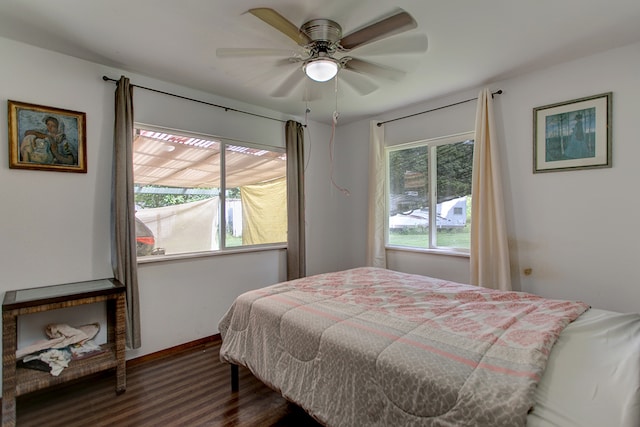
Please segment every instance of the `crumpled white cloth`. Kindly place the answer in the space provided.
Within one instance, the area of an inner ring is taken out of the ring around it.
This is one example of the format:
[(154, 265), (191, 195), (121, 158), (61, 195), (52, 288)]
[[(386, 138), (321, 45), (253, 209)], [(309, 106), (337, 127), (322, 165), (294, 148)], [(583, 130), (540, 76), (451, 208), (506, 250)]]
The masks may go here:
[(35, 355), (26, 356), (23, 360), (26, 362), (37, 359), (41, 360), (49, 365), (51, 369), (50, 373), (54, 376), (58, 376), (64, 369), (64, 368), (68, 367), (72, 357), (70, 351), (67, 350), (51, 349), (46, 351), (39, 353)]
[(66, 324), (49, 324), (45, 329), (45, 334), (51, 339), (37, 341), (24, 348), (16, 350), (16, 358), (20, 359), (27, 355), (49, 349), (56, 349), (66, 347), (72, 344), (81, 343), (92, 339), (96, 336), (100, 329), (99, 323), (84, 325), (77, 328), (72, 327)]

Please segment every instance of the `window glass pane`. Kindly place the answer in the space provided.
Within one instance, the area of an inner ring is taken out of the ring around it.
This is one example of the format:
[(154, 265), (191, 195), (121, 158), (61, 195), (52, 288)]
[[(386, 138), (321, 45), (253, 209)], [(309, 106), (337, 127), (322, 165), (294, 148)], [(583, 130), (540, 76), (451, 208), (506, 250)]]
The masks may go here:
[(413, 148), (395, 150), (389, 152), (389, 175), (388, 179), (389, 189), (389, 230), (388, 243), (392, 245), (424, 248), (429, 247), (428, 237), (429, 229), (429, 211), (428, 146), (422, 146)]
[(418, 248), (445, 248), (466, 250), (470, 249), (471, 186), (473, 159), (473, 133), (469, 133), (433, 139), (387, 149), (388, 184), (388, 236), (387, 243), (391, 245)]
[(436, 146), (437, 160), (437, 194), (436, 241), (434, 245), (440, 247), (461, 248), (470, 249), (470, 241), (471, 192), (473, 153), (473, 140), (468, 140), (461, 142)]
[(220, 157), (221, 141), (137, 129), (133, 147), (134, 185), (136, 212), (136, 236), (138, 256), (172, 254), (207, 251), (219, 249), (219, 219)]
[[(286, 182), (286, 156), (283, 150), (257, 148), (208, 137), (183, 134), (170, 130), (152, 130), (141, 127), (136, 130), (133, 151), (137, 254), (141, 256), (203, 252), (239, 246), (287, 242)], [(225, 197), (220, 197), (223, 184)]]
[(287, 238), (286, 163), (286, 153), (234, 145), (226, 145), (225, 153), (226, 213), (226, 247), (286, 242)]

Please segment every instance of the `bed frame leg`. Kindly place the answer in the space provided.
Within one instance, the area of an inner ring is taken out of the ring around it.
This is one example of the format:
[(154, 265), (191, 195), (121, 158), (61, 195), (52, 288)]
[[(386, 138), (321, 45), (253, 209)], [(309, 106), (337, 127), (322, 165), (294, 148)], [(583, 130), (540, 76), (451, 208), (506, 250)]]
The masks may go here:
[(234, 364), (231, 364), (231, 388), (232, 392), (238, 392), (239, 388), (239, 369), (238, 365)]

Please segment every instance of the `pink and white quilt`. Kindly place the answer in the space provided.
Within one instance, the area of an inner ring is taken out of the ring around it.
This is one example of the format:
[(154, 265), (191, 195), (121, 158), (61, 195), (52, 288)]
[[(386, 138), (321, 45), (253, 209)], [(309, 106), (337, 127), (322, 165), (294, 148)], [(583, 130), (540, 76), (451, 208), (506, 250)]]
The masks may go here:
[(222, 341), (220, 357), (225, 361), (246, 366), (262, 381), (302, 407), (322, 423), (333, 426), (523, 426), (533, 403), (535, 387), (543, 372), (551, 349), (563, 328), (589, 308), (585, 303), (546, 299), (526, 293), (500, 291), (377, 268), (366, 267), (298, 279), (240, 295), (219, 324)]

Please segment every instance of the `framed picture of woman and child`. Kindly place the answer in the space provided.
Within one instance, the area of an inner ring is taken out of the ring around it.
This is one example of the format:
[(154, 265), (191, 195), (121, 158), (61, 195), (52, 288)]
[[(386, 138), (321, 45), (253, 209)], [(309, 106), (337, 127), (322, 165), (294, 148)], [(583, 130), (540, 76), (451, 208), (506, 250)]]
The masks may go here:
[(87, 173), (86, 159), (86, 114), (81, 112), (8, 100), (9, 130), (9, 168)]
[(611, 167), (612, 144), (611, 137), (612, 103), (612, 92), (534, 108), (533, 112), (534, 148), (533, 156), (534, 162), (534, 173), (568, 170)]

